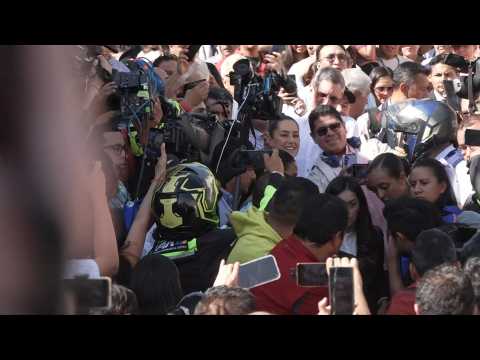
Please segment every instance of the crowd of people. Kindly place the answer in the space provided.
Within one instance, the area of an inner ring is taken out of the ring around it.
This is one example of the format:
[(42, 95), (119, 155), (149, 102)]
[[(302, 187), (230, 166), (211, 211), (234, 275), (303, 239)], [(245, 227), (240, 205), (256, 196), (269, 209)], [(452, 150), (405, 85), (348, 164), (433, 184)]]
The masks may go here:
[[(75, 290), (62, 289), (60, 313), (105, 314), (238, 315), (255, 314), (278, 315), (331, 315), (331, 290), (328, 285), (300, 286), (292, 272), (299, 263), (324, 263), (330, 276), (334, 267), (352, 267), (354, 315), (476, 314), (480, 312), (480, 178), (480, 142), (474, 143), (475, 131), (480, 130), (480, 91), (475, 71), (480, 45), (106, 45), (76, 47), (76, 73), (81, 89), (81, 143), (89, 157), (84, 179), (87, 190), (77, 195), (84, 202), (85, 216), (74, 228), (93, 241), (90, 253), (75, 248), (64, 255), (63, 279), (112, 279), (108, 307), (81, 306)], [(239, 286), (242, 264), (273, 254), (281, 277), (249, 289)]]

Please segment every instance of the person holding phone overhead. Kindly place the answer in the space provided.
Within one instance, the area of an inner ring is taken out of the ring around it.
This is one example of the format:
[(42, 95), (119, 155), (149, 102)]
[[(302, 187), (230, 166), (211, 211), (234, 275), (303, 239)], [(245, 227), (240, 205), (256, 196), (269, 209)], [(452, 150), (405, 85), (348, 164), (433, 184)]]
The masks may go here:
[[(270, 253), (276, 258), (280, 272), (281, 278), (274, 282), (255, 288), (251, 290), (256, 299), (257, 311), (266, 311), (271, 313), (283, 315), (290, 314), (318, 314), (318, 302), (325, 297), (328, 297), (328, 287), (299, 287), (294, 276), (297, 263), (326, 262), (327, 258), (337, 254), (343, 240), (343, 236), (348, 224), (348, 211), (343, 201), (333, 195), (325, 194), (317, 194), (311, 196), (309, 200), (304, 204), (292, 235), (279, 243)], [(322, 219), (322, 227), (318, 226), (318, 219)]]
[(355, 178), (345, 176), (336, 178), (327, 186), (326, 193), (336, 196), (345, 202), (347, 206), (349, 215), (347, 229), (345, 233), (342, 245), (339, 252), (341, 256), (354, 257), (358, 258), (361, 273), (364, 280), (364, 289), (370, 309), (375, 313), (378, 299), (388, 294), (387, 275), (383, 269), (384, 257), (384, 250), (383, 235), (380, 229), (373, 225), (365, 196), (359, 183)]

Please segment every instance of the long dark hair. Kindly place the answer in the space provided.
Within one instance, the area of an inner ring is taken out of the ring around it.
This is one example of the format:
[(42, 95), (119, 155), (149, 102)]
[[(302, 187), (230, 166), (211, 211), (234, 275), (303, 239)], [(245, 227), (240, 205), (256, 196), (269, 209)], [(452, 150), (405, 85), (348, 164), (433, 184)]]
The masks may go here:
[(433, 158), (423, 158), (416, 161), (413, 165), (412, 170), (418, 167), (422, 167), (429, 168), (439, 183), (444, 183), (448, 186), (446, 190), (439, 198), (435, 204), (441, 212), (446, 206), (458, 206), (458, 204), (453, 190), (447, 173), (444, 166), (437, 160)]
[(174, 262), (165, 256), (158, 254), (152, 254), (145, 257), (139, 262), (133, 270), (130, 287), (136, 293), (140, 313), (150, 315), (163, 315), (174, 309), (183, 296), (183, 292), (181, 286), (179, 272)]
[(332, 195), (337, 196), (344, 191), (349, 190), (355, 194), (359, 202), (359, 211), (354, 226), (355, 231), (357, 235), (357, 245), (358, 249), (363, 248), (372, 242), (375, 231), (372, 222), (367, 203), (366, 198), (360, 185), (356, 179), (352, 177), (340, 176), (332, 180), (328, 186), (325, 192)]
[[(298, 59), (297, 61), (296, 59), (296, 55), (293, 51), (293, 45), (287, 45), (285, 50), (282, 55), (284, 64), (287, 70), (295, 63), (299, 61)], [(302, 55), (302, 59), (299, 60), (301, 60), (307, 58), (309, 55), (307, 49)]]
[(375, 94), (374, 91), (376, 83), (382, 78), (385, 77), (390, 77), (393, 83), (393, 72), (390, 68), (381, 66), (376, 66), (378, 67), (373, 68), (370, 73), (369, 76), (371, 80), (371, 86), (370, 84), (371, 93), (374, 95), (377, 105), (379, 105), (379, 103)]
[(377, 156), (370, 164), (368, 168), (368, 173), (372, 172), (375, 169), (380, 168), (386, 171), (389, 176), (397, 180), (399, 179), (403, 173), (407, 177), (410, 172), (410, 166), (407, 160), (399, 157), (394, 154), (390, 153), (384, 153)]

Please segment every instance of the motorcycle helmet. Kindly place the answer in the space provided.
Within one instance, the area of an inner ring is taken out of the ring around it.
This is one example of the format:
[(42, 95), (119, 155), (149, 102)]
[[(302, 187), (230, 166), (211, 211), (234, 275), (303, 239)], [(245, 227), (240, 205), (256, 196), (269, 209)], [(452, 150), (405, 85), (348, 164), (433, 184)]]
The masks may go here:
[(219, 190), (216, 179), (207, 166), (196, 162), (176, 165), (167, 173), (165, 182), (155, 190), (152, 200), (151, 207), (157, 226), (157, 233), (155, 237), (159, 236), (170, 241), (181, 240), (188, 240), (200, 236), (216, 227), (219, 222), (217, 210), (217, 202), (219, 198)]
[[(424, 99), (422, 100), (408, 100), (404, 102), (388, 106), (382, 113), (382, 128), (386, 130), (383, 141), (388, 143), (391, 148), (400, 147), (406, 147), (406, 151), (411, 162), (426, 155), (430, 150), (439, 145), (444, 144), (449, 142), (455, 134), (458, 126), (456, 114), (450, 106), (444, 103), (431, 99)], [(398, 132), (403, 134), (403, 140), (399, 140)]]

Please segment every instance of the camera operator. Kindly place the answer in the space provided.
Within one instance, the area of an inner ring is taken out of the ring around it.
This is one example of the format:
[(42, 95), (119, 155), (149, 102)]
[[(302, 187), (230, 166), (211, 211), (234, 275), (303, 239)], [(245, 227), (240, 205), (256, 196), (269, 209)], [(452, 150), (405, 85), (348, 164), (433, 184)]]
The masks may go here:
[(470, 195), (466, 200), (463, 207), (463, 210), (471, 210), (480, 213), (480, 203), (479, 199), (480, 191), (479, 181), (480, 177), (478, 163), (480, 159), (480, 147), (467, 145), (465, 143), (465, 133), (466, 129), (470, 129), (480, 131), (480, 115), (472, 115), (464, 126), (459, 129), (457, 136), (459, 149), (462, 151), (465, 162), (465, 166), (468, 170), (471, 183), (470, 191)]

